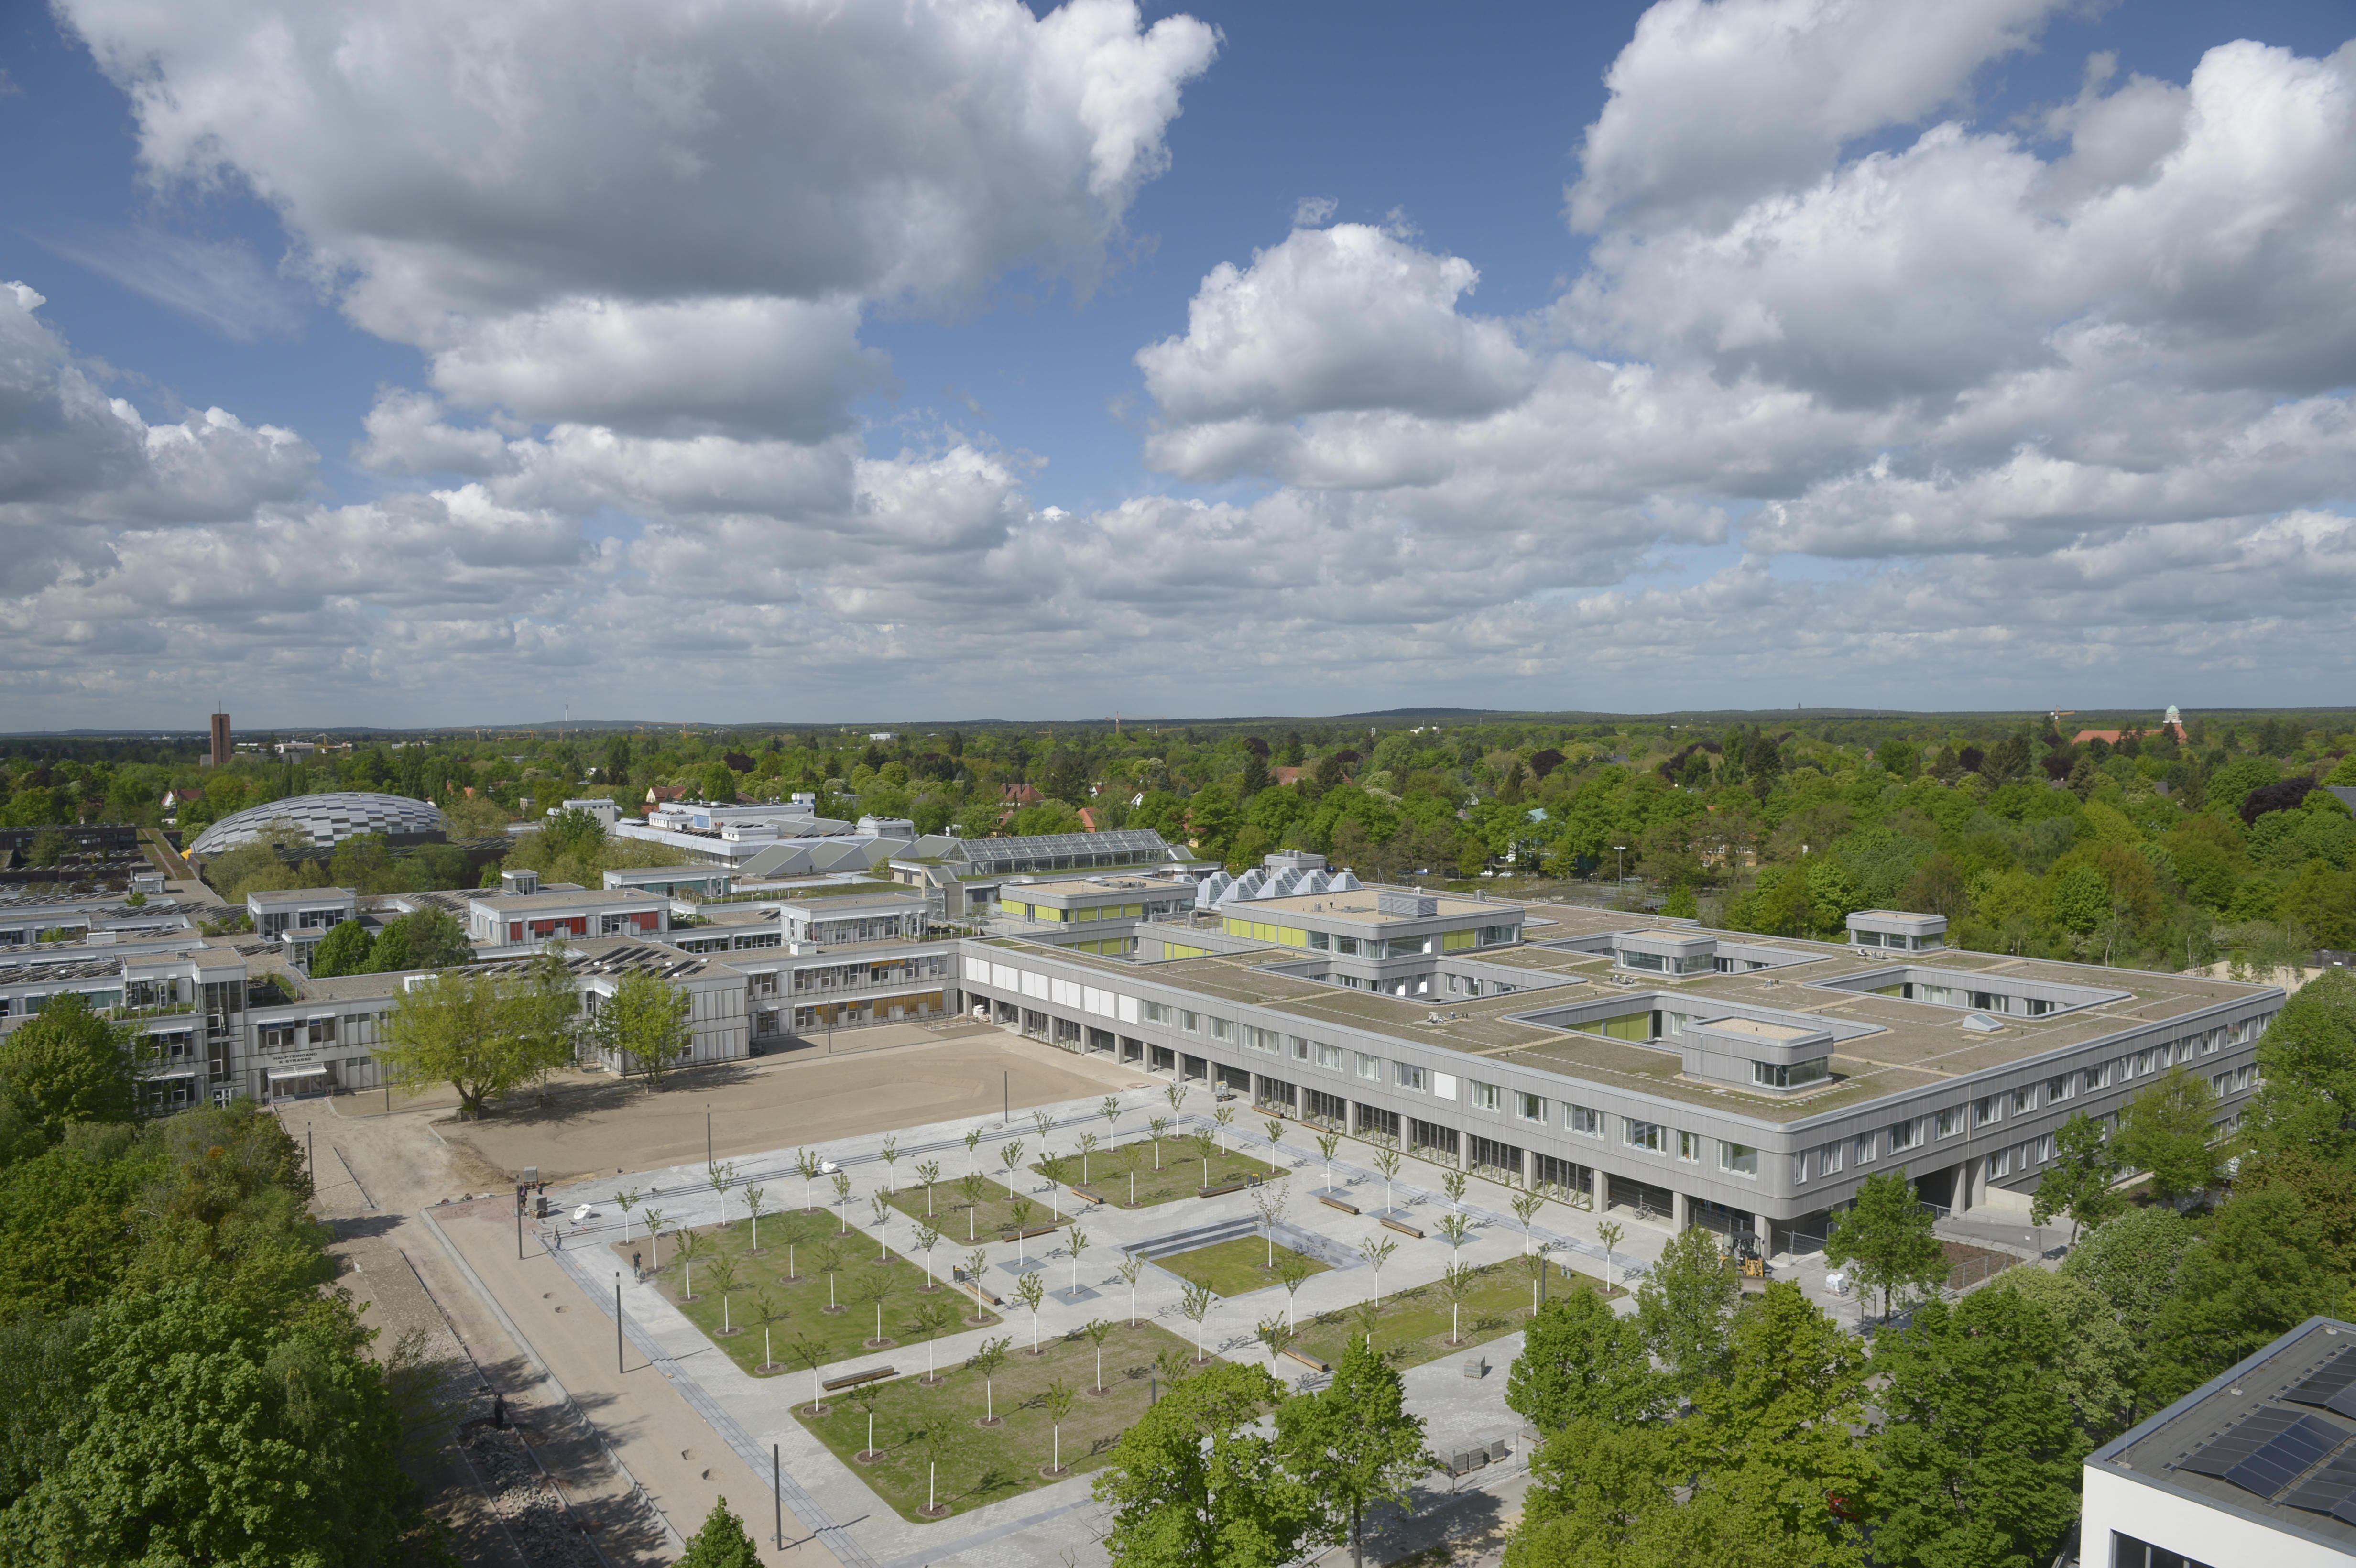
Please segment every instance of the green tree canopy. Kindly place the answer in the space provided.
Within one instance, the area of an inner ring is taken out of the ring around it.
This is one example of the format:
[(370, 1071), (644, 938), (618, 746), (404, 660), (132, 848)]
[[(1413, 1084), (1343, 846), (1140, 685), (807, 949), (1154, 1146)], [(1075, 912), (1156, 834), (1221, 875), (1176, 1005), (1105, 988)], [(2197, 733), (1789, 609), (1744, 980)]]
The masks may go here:
[(685, 990), (643, 971), (633, 970), (622, 977), (612, 996), (599, 998), (589, 1033), (601, 1050), (616, 1059), (625, 1073), (635, 1069), (659, 1089), (671, 1066), (689, 1051), (692, 1037), (689, 1022), (690, 998)]
[(284, 1563), (323, 1568), (395, 1562), (419, 1523), (415, 1489), (395, 1462), (401, 1431), (380, 1368), (361, 1352), (368, 1337), (343, 1303), (325, 1301), (282, 1328), (211, 1298), (200, 1285), (184, 1283), (152, 1296), (125, 1296), (99, 1309), (73, 1357), (70, 1439), (59, 1458), (0, 1517), (0, 1530), (17, 1552), (45, 1562)]
[(1638, 1290), (1636, 1320), (1647, 1349), (1665, 1364), (1666, 1381), (1674, 1392), (1688, 1398), (1708, 1380), (1719, 1374), (1729, 1348), (1732, 1313), (1741, 1293), (1737, 1265), (1721, 1249), (1714, 1233), (1695, 1225), (1672, 1239)]
[(1615, 1314), (1599, 1292), (1583, 1290), (1549, 1297), (1526, 1328), (1524, 1349), (1509, 1369), (1506, 1405), (1545, 1433), (1558, 1430), (1576, 1419), (1592, 1417), (1621, 1425), (1655, 1418), (1663, 1413), (1666, 1391), (1653, 1371), (1643, 1332), (1634, 1319)]
[(1861, 1286), (1879, 1292), (1885, 1317), (1894, 1302), (1931, 1288), (1946, 1277), (1948, 1267), (1944, 1248), (1933, 1233), (1933, 1213), (1916, 1200), (1911, 1179), (1901, 1170), (1871, 1175), (1862, 1183), (1850, 1208), (1837, 1218), (1827, 1238), (1826, 1256), (1831, 1263), (1851, 1268)]
[(338, 923), (319, 944), (313, 953), (309, 972), (315, 976), (327, 977), (368, 972), (373, 943), (370, 933), (355, 918)]
[(133, 1123), (141, 1113), (135, 1057), (136, 1031), (99, 1016), (79, 994), (53, 997), (39, 1014), (0, 1039), (0, 1093), (23, 1125), (38, 1130), (53, 1143), (75, 1121)]
[(1312, 1501), (1277, 1463), (1276, 1442), (1255, 1430), (1260, 1415), (1282, 1398), (1282, 1391), (1264, 1368), (1227, 1363), (1173, 1384), (1120, 1437), (1092, 1491), (1113, 1513), (1105, 1545), (1119, 1568), (1275, 1568), (1295, 1557), (1312, 1521)]
[(719, 1497), (696, 1534), (688, 1541), (686, 1552), (678, 1560), (677, 1568), (760, 1568), (758, 1548), (746, 1531), (743, 1520), (729, 1509), (725, 1496)]
[(1918, 1307), (1912, 1326), (1876, 1349), (1875, 1369), (1890, 1380), (1877, 1397), (1888, 1418), (1877, 1439), (1885, 1494), (1873, 1542), (1877, 1557), (1890, 1563), (1963, 1568), (2019, 1568), (2047, 1560), (2078, 1509), (2078, 1481), (2087, 1440), (2074, 1421), (2059, 1371), (2062, 1328), (2041, 1304), (2025, 1293), (1981, 1289), (1953, 1307), (1935, 1300)]
[(1286, 1400), (1277, 1409), (1278, 1446), (1288, 1477), (1301, 1487), (1311, 1511), (1310, 1539), (1333, 1542), (1348, 1541), (1362, 1554), (1364, 1511), (1378, 1501), (1407, 1502), (1412, 1482), (1436, 1466), (1423, 1446), (1424, 1421), (1405, 1412), (1403, 1386), (1396, 1371), (1359, 1336), (1351, 1336), (1332, 1381), (1324, 1390)]
[(2211, 1121), (2216, 1097), (2206, 1080), (2177, 1065), (2131, 1099), (2123, 1109), (2115, 1147), (2130, 1167), (2150, 1172), (2155, 1195), (2167, 1201), (2219, 1185), (2223, 1156)]
[(2251, 1148), (2264, 1155), (2297, 1147), (2340, 1166), (2356, 1165), (2356, 976), (2337, 969), (2322, 975), (2290, 996), (2260, 1039), (2256, 1053), (2263, 1083), (2244, 1111), (2243, 1137)]
[(2126, 1199), (2112, 1187), (2124, 1164), (2111, 1149), (2106, 1125), (2082, 1112), (2069, 1117), (2054, 1135), (2054, 1160), (2047, 1168), (2032, 1199), (2032, 1222), (2041, 1227), (2058, 1214), (2067, 1212), (2076, 1231), (2099, 1224), (2124, 1210)]
[(550, 999), (536, 976), (516, 980), (449, 970), (401, 994), (383, 1029), (376, 1058), (402, 1080), (448, 1082), (460, 1094), (462, 1116), (483, 1115), (488, 1101), (571, 1060), (570, 1034), (552, 1027)]
[(2182, 1254), (2177, 1292), (2161, 1305), (2143, 1406), (2153, 1410), (2197, 1387), (2314, 1314), (2330, 1312), (2339, 1305), (2340, 1285), (2322, 1229), (2299, 1194), (2284, 1183), (2269, 1182), (2251, 1189), (2236, 1189)]

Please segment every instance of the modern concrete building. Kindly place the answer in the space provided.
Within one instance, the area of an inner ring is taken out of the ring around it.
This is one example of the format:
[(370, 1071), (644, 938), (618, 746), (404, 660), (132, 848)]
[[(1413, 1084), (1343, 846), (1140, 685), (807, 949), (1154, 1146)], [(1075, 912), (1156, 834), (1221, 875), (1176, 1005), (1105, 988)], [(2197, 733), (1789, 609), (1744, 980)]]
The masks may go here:
[[(2107, 1118), (2152, 1075), (2179, 1064), (2217, 1089), (2221, 1128), (2255, 1083), (2254, 1044), (2285, 995), (2278, 987), (1938, 949), (1905, 950), (1724, 933), (1587, 909), (1367, 890), (1232, 905), (1141, 928), (1140, 955), (1127, 959), (1005, 934), (959, 941), (956, 1001), (1034, 1038), (1233, 1089), (1285, 1115), (1398, 1139), (1405, 1151), (1440, 1164), (1470, 1166), (1574, 1202), (1786, 1245), (1794, 1235), (1819, 1238), (1867, 1175), (1903, 1169), (1927, 1200), (1958, 1209), (2027, 1210), (2060, 1122), (2081, 1110)], [(1927, 936), (1917, 916), (1899, 934)]]
[(621, 935), (647, 936), (669, 930), (669, 898), (663, 893), (628, 891), (594, 891), (575, 887), (473, 896), (467, 902), (467, 938), (487, 955), (502, 948), (534, 947), (557, 937), (570, 941)]
[(605, 891), (630, 891), (659, 893), (668, 898), (691, 897), (699, 899), (725, 897), (734, 888), (735, 873), (726, 866), (703, 862), (659, 867), (605, 870), (602, 883)]
[(1203, 866), (1148, 829), (1119, 829), (1098, 833), (974, 838), (929, 834), (892, 855), (888, 865), (894, 880), (926, 889), (935, 917), (950, 920), (982, 920), (993, 915), (1003, 884), (1013, 879), (1119, 870), (1141, 872)]
[(2344, 1568), (2356, 1562), (2356, 1325), (2317, 1317), (2088, 1456), (2084, 1464), (2079, 1561), (2091, 1568), (2229, 1568), (2253, 1563), (2273, 1568)]

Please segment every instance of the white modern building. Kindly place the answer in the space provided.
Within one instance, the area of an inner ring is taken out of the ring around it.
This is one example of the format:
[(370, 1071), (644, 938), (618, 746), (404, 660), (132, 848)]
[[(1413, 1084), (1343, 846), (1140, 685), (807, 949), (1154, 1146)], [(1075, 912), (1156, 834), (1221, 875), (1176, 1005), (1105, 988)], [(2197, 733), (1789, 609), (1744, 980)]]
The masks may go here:
[(2089, 1568), (2343, 1568), (2356, 1562), (2356, 1324), (2316, 1317), (2087, 1456), (2083, 1471), (2080, 1561)]

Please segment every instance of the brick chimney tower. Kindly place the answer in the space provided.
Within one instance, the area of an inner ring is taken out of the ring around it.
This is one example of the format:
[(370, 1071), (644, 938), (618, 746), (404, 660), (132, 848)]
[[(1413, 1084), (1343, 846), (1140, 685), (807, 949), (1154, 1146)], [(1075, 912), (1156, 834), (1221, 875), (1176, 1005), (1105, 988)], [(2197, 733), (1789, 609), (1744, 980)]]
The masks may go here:
[(230, 715), (217, 711), (210, 716), (210, 749), (207, 765), (215, 768), (226, 765), (232, 754)]

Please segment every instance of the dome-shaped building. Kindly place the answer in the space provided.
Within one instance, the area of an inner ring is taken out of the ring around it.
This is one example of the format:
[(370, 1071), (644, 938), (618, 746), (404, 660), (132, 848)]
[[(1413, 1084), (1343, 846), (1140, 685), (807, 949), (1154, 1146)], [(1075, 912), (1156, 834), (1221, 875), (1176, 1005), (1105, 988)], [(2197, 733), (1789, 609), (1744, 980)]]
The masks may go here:
[(430, 803), (403, 796), (367, 792), (331, 792), (287, 797), (241, 810), (209, 826), (188, 847), (188, 853), (199, 857), (216, 855), (253, 841), (273, 824), (284, 823), (307, 835), (314, 845), (327, 851), (346, 838), (363, 834), (381, 834), (396, 842), (418, 842), (425, 836), (446, 837), (448, 824), (439, 810)]

